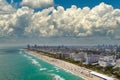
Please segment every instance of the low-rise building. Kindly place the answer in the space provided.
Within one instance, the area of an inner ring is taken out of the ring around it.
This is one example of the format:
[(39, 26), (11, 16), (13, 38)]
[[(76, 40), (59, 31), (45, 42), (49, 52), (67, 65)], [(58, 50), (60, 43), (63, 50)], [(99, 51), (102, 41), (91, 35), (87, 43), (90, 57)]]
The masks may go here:
[(115, 63), (116, 59), (115, 56), (103, 56), (102, 58), (101, 56), (98, 62), (99, 65), (103, 67), (111, 66), (115, 66), (116, 62)]

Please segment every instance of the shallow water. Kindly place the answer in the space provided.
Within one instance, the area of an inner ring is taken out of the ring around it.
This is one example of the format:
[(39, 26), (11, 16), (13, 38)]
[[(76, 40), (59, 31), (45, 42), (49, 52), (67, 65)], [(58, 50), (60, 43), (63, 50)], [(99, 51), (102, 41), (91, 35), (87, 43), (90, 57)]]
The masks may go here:
[(10, 48), (5, 49), (0, 49), (0, 80), (83, 80), (83, 79), (68, 72), (60, 68), (43, 61), (35, 57), (28, 54), (23, 50), (12, 48)]

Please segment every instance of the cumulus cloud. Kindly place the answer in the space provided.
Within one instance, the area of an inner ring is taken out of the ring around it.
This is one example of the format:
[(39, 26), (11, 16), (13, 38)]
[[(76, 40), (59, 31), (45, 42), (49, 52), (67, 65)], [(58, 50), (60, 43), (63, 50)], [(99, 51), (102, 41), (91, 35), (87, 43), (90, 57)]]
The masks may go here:
[(29, 33), (33, 32), (40, 33), (40, 36), (74, 36), (78, 37), (95, 36), (113, 36), (116, 31), (116, 29), (120, 27), (120, 11), (119, 9), (115, 9), (110, 5), (104, 4), (106, 3), (102, 3), (98, 5), (91, 9), (88, 7), (84, 7), (83, 9), (79, 8), (78, 8), (74, 5), (69, 8), (65, 10), (62, 6), (58, 6), (57, 9), (52, 9), (52, 10), (49, 8), (44, 10), (40, 12), (36, 12), (32, 17), (32, 21), (29, 26), (25, 28), (26, 32), (30, 32)]
[(0, 13), (12, 13), (16, 11), (16, 9), (14, 8), (4, 0), (0, 0)]
[[(13, 21), (12, 23), (13, 17), (12, 19), (10, 13), (13, 13), (17, 10), (14, 8), (4, 0), (0, 0), (0, 37), (7, 36), (11, 35), (11, 33), (13, 30), (14, 29), (9, 27), (11, 23), (12, 24), (13, 23)], [(5, 15), (4, 16), (4, 14), (5, 14)]]
[(14, 12), (10, 13), (12, 12), (8, 11), (8, 10), (15, 10), (15, 8), (14, 8), (7, 3), (5, 0), (0, 4), (5, 4), (2, 6), (9, 6), (11, 7), (6, 8), (8, 9), (7, 11), (5, 8), (4, 12), (2, 12), (2, 15), (0, 12), (0, 37), (10, 36), (14, 36), (12, 35), (17, 36), (25, 34), (24, 33), (24, 28), (27, 27), (30, 21), (29, 21), (31, 17), (31, 16), (33, 13), (35, 11), (27, 7), (23, 7), (19, 9)]
[[(35, 36), (40, 37), (38, 36), (47, 37), (61, 36), (78, 37), (103, 36), (113, 37), (118, 39), (120, 34), (120, 9), (115, 9), (110, 5), (108, 5), (104, 3), (100, 3), (100, 4), (96, 6), (91, 9), (89, 7), (85, 7), (81, 9), (74, 5), (71, 6), (71, 8), (67, 8), (66, 11), (63, 6), (58, 6), (57, 9), (53, 7), (51, 7), (41, 10), (43, 11), (34, 12), (34, 9), (30, 9), (29, 7), (23, 7), (17, 10), (16, 13), (12, 14), (2, 15), (0, 17), (0, 29), (1, 35), (6, 33), (10, 35), (21, 36)], [(3, 29), (3, 33), (2, 31)]]
[(49, 7), (53, 5), (54, 3), (54, 1), (52, 0), (22, 0), (21, 5), (23, 6), (27, 6), (31, 8), (38, 8)]

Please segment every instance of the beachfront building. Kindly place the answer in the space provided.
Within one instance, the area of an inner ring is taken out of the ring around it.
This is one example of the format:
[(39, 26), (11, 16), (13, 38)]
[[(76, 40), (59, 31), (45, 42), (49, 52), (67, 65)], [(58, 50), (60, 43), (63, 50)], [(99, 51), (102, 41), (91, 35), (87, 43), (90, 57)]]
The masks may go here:
[(100, 55), (94, 54), (90, 54), (92, 53), (88, 54), (90, 53), (86, 53), (84, 57), (85, 59), (84, 65), (85, 64), (90, 64), (98, 62)]
[(77, 53), (71, 53), (70, 55), (71, 59), (73, 59), (75, 61), (84, 61), (84, 55), (87, 53), (81, 52)]
[(116, 62), (116, 67), (120, 67), (120, 60), (119, 58)]
[(115, 66), (116, 62), (116, 60), (115, 56), (103, 56), (102, 58), (101, 56), (98, 62), (99, 65), (103, 67), (111, 66)]
[(70, 54), (68, 53), (57, 52), (56, 55), (56, 57), (65, 59), (69, 59), (70, 58)]
[(120, 59), (120, 52), (117, 52), (116, 55), (116, 59)]

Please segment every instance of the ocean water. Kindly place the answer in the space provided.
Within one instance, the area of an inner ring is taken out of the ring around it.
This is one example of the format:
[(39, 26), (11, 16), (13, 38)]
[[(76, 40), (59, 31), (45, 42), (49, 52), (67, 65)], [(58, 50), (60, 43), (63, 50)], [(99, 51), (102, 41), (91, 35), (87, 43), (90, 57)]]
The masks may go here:
[(83, 79), (70, 73), (70, 72), (64, 70), (60, 68), (43, 61), (35, 57), (28, 54), (23, 50), (15, 48), (7, 48), (3, 49), (0, 49), (0, 80), (83, 80)]

